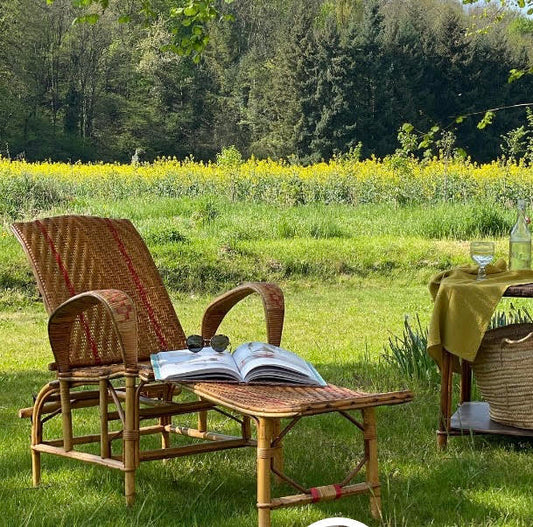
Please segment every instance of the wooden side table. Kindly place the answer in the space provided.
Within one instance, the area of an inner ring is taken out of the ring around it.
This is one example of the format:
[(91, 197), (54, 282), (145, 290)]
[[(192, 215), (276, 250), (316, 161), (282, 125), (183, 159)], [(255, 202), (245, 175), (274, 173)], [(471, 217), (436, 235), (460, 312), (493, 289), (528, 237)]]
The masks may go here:
[[(466, 434), (495, 434), (526, 437), (533, 437), (533, 430), (519, 428), (502, 425), (491, 420), (489, 416), (489, 407), (488, 403), (471, 400), (472, 371), (470, 362), (463, 359), (460, 360), (460, 372), (453, 372), (453, 355), (447, 351), (443, 349), (441, 373), (440, 406), (439, 427), (437, 431), (437, 444), (440, 449), (446, 448), (448, 437)], [(533, 284), (510, 286), (504, 293), (503, 297), (526, 298), (533, 298)], [(460, 373), (460, 393), (459, 406), (452, 416), (453, 373)]]

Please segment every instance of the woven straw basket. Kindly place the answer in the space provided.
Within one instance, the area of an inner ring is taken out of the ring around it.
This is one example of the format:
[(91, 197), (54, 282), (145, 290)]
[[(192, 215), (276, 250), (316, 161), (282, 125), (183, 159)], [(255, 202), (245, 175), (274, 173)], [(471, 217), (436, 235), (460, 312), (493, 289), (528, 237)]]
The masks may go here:
[(472, 366), (482, 396), (489, 403), (491, 419), (499, 423), (520, 428), (533, 429), (533, 324), (515, 324), (487, 331), (484, 337)]

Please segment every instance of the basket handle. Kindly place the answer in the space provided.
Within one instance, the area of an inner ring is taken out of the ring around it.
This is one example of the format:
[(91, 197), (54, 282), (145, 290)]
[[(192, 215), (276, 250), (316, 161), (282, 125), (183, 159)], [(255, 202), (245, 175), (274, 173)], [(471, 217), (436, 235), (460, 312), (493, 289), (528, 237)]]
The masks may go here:
[(505, 345), (511, 345), (523, 343), (532, 338), (533, 336), (533, 332), (530, 332), (529, 334), (522, 338), (517, 340), (513, 340), (508, 338), (502, 339), (501, 344), (502, 342), (502, 347)]

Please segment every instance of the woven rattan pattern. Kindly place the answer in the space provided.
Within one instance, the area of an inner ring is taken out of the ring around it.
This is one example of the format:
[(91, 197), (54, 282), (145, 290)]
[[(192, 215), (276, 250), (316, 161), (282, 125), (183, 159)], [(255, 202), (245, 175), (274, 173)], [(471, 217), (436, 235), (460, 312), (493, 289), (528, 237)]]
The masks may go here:
[[(110, 219), (84, 216), (60, 216), (52, 218), (14, 224), (13, 229), (28, 256), (47, 310), (50, 314), (61, 304), (74, 295), (91, 290), (118, 289), (130, 296), (136, 306), (138, 329), (138, 346), (139, 360), (148, 360), (150, 354), (159, 351), (184, 347), (184, 334), (150, 253), (139, 234), (129, 220)], [(78, 318), (72, 332), (69, 354), (71, 367), (77, 367), (118, 363), (122, 360), (116, 333), (113, 329), (111, 318), (106, 310), (97, 304)]]
[(246, 385), (226, 383), (207, 383), (188, 383), (183, 385), (198, 394), (206, 395), (211, 400), (217, 401), (228, 407), (246, 413), (257, 415), (273, 414), (294, 415), (312, 412), (323, 408), (330, 411), (335, 409), (358, 408), (383, 404), (394, 404), (412, 399), (412, 394), (408, 392), (396, 392), (377, 394), (370, 394), (341, 387), (330, 384), (325, 387), (296, 387), (284, 385)]
[(491, 419), (499, 423), (520, 428), (533, 429), (533, 336), (533, 324), (515, 324), (487, 331), (480, 346), (475, 360), (472, 365), (479, 389), (483, 397), (489, 404), (489, 412)]

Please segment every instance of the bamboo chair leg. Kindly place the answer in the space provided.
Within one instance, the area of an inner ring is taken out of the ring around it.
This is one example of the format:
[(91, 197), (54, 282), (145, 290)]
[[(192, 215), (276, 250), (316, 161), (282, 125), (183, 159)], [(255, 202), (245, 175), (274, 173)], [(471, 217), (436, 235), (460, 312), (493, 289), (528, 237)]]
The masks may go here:
[[(169, 447), (171, 446), (170, 439), (170, 433), (164, 430), (161, 433), (161, 445), (163, 449), (171, 448)], [(162, 428), (170, 424), (171, 420), (167, 417), (163, 417), (159, 418), (159, 424)], [(163, 459), (163, 463), (167, 461), (167, 459)]]
[(41, 477), (41, 473), (40, 452), (33, 450), (32, 451), (32, 483), (34, 487), (38, 487), (40, 485)]
[(366, 474), (366, 482), (371, 487), (370, 492), (370, 507), (373, 518), (378, 519), (382, 518), (381, 507), (381, 500), (380, 485), (378, 467), (378, 461), (377, 438), (374, 408), (367, 408), (362, 410), (363, 416), (364, 431), (365, 451), (367, 459)]
[(66, 452), (71, 451), (73, 447), (73, 443), (72, 438), (73, 434), (72, 429), (72, 417), (70, 399), (70, 382), (60, 378), (60, 395), (62, 419), (63, 441), (63, 447)]
[[(283, 455), (282, 444), (277, 445), (273, 453), (272, 464), (275, 469), (279, 472), (283, 472), (283, 465), (284, 467), (283, 459)], [(272, 419), (272, 434), (273, 438), (278, 437), (281, 431), (281, 419)], [(275, 481), (280, 484), (283, 480), (279, 476), (275, 475)]]
[(139, 447), (139, 435), (138, 428), (135, 427), (136, 423), (136, 409), (137, 397), (135, 385), (135, 376), (129, 374), (126, 378), (125, 419), (123, 434), (124, 451), (123, 453), (124, 461), (125, 483), (125, 496), (127, 505), (132, 505), (135, 497), (135, 481), (136, 459), (138, 458), (137, 451)]
[[(170, 448), (171, 444), (170, 437), (170, 433), (166, 430), (163, 429), (161, 433), (161, 440), (162, 448), (165, 449)], [(166, 401), (172, 401), (172, 387), (167, 384), (164, 391), (163, 398)], [(164, 417), (159, 418), (159, 424), (162, 428), (166, 426), (171, 424), (171, 417), (167, 416), (162, 416)], [(167, 462), (167, 458), (162, 461)]]
[(99, 384), (100, 419), (101, 429), (100, 445), (101, 455), (102, 458), (110, 458), (110, 452), (109, 430), (108, 425), (108, 390), (107, 379), (100, 379)]
[[(31, 442), (32, 446), (36, 445), (42, 442), (42, 425), (40, 417), (40, 412), (34, 408), (32, 419)], [(40, 452), (31, 449), (32, 459), (32, 478), (33, 486), (36, 487), (40, 485), (41, 477), (41, 461)], [(35, 406), (38, 406), (36, 400)]]
[(137, 432), (136, 446), (135, 451), (135, 455), (134, 462), (135, 468), (138, 468), (140, 464), (140, 433), (138, 432), (140, 428), (140, 415), (139, 417), (140, 405), (139, 399), (140, 393), (136, 390), (134, 390), (134, 428)]
[(270, 507), (271, 497), (270, 477), (272, 458), (272, 451), (271, 447), (273, 435), (273, 421), (267, 418), (259, 418), (257, 433), (257, 497), (258, 519), (258, 527), (271, 527)]
[[(58, 389), (48, 384), (42, 388), (35, 400), (33, 407), (31, 425), (31, 443), (32, 447), (41, 443), (43, 438), (43, 425), (41, 420), (42, 408), (48, 396), (52, 393), (57, 393)], [(32, 448), (32, 480), (34, 486), (39, 486), (41, 479), (41, 459), (40, 452), (36, 451)]]
[(241, 430), (242, 438), (248, 440), (251, 438), (251, 421), (250, 417), (246, 416), (243, 416), (242, 421), (242, 425)]
[[(202, 411), (198, 412), (198, 431), (201, 432), (207, 432), (207, 411)], [(201, 396), (197, 399), (202, 400)]]

